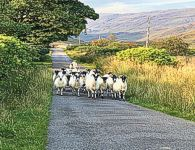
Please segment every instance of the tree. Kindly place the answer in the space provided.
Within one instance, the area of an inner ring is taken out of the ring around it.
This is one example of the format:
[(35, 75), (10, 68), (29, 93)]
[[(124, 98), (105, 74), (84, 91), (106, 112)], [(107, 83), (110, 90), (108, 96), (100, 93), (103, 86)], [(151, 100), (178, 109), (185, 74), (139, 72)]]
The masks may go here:
[(85, 5), (81, 2), (77, 0), (8, 0), (2, 5), (4, 6), (0, 9), (1, 17), (0, 25), (2, 25), (0, 28), (0, 33), (9, 35), (16, 36), (22, 40), (32, 43), (37, 44), (43, 44), (48, 45), (50, 42), (60, 40), (66, 40), (70, 36), (75, 36), (79, 35), (82, 30), (85, 29), (87, 23), (86, 18), (93, 19), (93, 20), (98, 19), (99, 15), (95, 13), (94, 9), (90, 8), (91, 7)]
[(152, 41), (152, 45), (151, 43), (152, 47), (156, 48), (163, 49), (167, 50), (168, 53), (172, 55), (178, 56), (179, 55), (186, 55), (188, 53), (189, 49), (189, 44), (185, 42), (182, 38), (178, 37), (172, 37), (168, 38), (161, 40), (153, 42)]

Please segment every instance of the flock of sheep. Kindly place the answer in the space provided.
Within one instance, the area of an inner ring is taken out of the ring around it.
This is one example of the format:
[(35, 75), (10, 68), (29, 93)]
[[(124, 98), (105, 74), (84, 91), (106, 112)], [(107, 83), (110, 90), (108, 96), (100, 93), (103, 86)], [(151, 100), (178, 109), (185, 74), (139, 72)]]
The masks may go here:
[(84, 92), (83, 93), (87, 92), (89, 97), (96, 99), (98, 95), (102, 97), (100, 98), (104, 98), (105, 92), (109, 97), (111, 94), (112, 98), (118, 99), (117, 98), (125, 100), (125, 94), (127, 90), (127, 80), (126, 76), (122, 75), (117, 77), (117, 76), (111, 73), (111, 72), (102, 76), (101, 77), (100, 72), (98, 69), (86, 70), (82, 70), (78, 69), (78, 66), (76, 62), (72, 62), (69, 67), (70, 68), (63, 68), (60, 70), (55, 70), (54, 74), (53, 75), (54, 88), (57, 89), (57, 94), (63, 95), (63, 91), (69, 86), (72, 90), (72, 94), (77, 93), (77, 96), (80, 96), (80, 92)]

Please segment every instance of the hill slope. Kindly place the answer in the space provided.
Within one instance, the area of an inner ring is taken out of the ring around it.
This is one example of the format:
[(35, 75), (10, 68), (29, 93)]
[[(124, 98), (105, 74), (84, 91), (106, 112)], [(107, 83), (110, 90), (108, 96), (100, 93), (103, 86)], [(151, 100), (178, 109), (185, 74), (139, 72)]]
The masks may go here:
[[(178, 9), (170, 10), (156, 11), (139, 13), (121, 14), (100, 14), (100, 19), (99, 19), (95, 21), (89, 20), (88, 23), (88, 35), (81, 35), (84, 40), (98, 39), (97, 38), (100, 33), (103, 37), (108, 35), (111, 31), (111, 33), (115, 33), (119, 40), (126, 40), (137, 41), (144, 40), (145, 34), (146, 36), (147, 20), (148, 16), (151, 16), (151, 38), (154, 39), (166, 37), (172, 35), (184, 35), (188, 33), (195, 32), (195, 8), (190, 8), (192, 9)], [(183, 37), (187, 37), (189, 36), (185, 36)]]

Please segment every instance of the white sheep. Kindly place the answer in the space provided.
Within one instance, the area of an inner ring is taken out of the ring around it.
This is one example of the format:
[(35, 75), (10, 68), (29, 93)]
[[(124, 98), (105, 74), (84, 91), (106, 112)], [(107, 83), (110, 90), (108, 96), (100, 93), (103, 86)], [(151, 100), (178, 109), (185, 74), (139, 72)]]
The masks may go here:
[(65, 72), (60, 73), (62, 74), (58, 74), (54, 82), (54, 87), (57, 88), (57, 93), (58, 95), (60, 91), (60, 95), (63, 95), (63, 92), (62, 94), (63, 90), (64, 88), (65, 90), (66, 85), (67, 87), (68, 82), (67, 78), (65, 74), (67, 73)]
[(121, 99), (125, 100), (125, 94), (127, 90), (127, 85), (126, 76), (123, 75), (118, 78), (116, 80), (113, 85), (114, 98), (115, 97), (116, 99), (118, 94), (119, 99), (123, 98)]
[(107, 77), (102, 77), (98, 76), (96, 83), (96, 89), (99, 90), (102, 100), (104, 97), (104, 91), (108, 90), (107, 89), (107, 87), (106, 83)]
[(96, 98), (97, 91), (96, 84), (96, 83), (98, 76), (93, 74), (88, 74), (86, 77), (86, 82), (85, 80), (86, 88), (86, 89), (88, 93), (88, 98), (90, 98), (90, 93), (91, 91), (91, 96), (92, 98)]
[(109, 76), (106, 81), (107, 90), (107, 94), (109, 97), (109, 90), (113, 99), (114, 96), (113, 91), (113, 85), (117, 78), (116, 75), (111, 75), (113, 76)]
[(74, 61), (72, 62), (73, 68), (74, 69), (78, 68), (78, 63), (77, 65), (76, 61)]
[(77, 91), (77, 95), (80, 96), (80, 92), (79, 91), (80, 87), (79, 76), (78, 76), (74, 74), (75, 75), (71, 75), (69, 83), (69, 85), (72, 89), (72, 91), (73, 95), (75, 91)]
[(74, 69), (78, 68), (78, 65), (74, 60), (69, 66), (70, 69)]

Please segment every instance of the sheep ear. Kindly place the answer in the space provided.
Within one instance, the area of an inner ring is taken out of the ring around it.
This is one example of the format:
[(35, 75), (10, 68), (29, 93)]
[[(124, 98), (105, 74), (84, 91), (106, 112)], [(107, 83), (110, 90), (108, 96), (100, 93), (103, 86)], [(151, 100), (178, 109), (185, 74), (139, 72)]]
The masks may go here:
[(60, 71), (56, 70), (55, 69), (55, 73), (57, 76)]
[(65, 75), (66, 73), (66, 71), (64, 71), (61, 73)]

